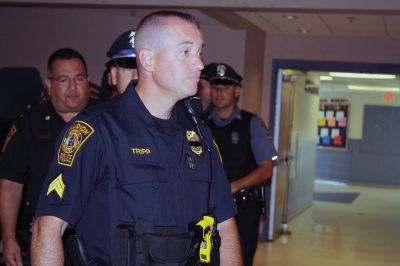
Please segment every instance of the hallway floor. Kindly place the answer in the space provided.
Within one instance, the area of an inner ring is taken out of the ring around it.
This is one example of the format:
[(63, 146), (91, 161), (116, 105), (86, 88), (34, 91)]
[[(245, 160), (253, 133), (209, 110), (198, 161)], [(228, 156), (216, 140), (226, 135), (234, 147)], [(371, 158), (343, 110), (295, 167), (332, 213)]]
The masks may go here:
[(344, 203), (321, 201), (314, 201), (313, 205), (290, 222), (289, 227), (291, 234), (283, 235), (272, 242), (260, 242), (258, 248), (255, 259), (254, 266), (351, 266), (400, 266), (400, 187), (385, 187), (353, 185), (318, 181), (315, 185), (315, 192), (321, 192), (360, 193), (352, 203)]

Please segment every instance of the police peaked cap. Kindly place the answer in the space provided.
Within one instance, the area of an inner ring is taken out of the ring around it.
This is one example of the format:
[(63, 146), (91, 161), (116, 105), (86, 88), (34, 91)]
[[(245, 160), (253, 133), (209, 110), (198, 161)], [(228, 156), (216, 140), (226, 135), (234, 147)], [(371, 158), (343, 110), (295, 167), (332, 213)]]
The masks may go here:
[(114, 60), (121, 58), (133, 57), (136, 58), (136, 52), (134, 48), (135, 32), (136, 31), (130, 30), (121, 34), (112, 44), (109, 50), (108, 50), (106, 54), (110, 59), (110, 61), (105, 65), (109, 65)]
[(242, 77), (230, 66), (226, 64), (222, 63), (215, 63), (211, 64), (207, 71), (208, 79), (212, 84), (233, 84), (238, 85), (242, 82)]
[(209, 80), (209, 73), (211, 69), (212, 69), (214, 65), (217, 65), (217, 63), (210, 63), (205, 66), (204, 67), (201, 73), (200, 78), (202, 79)]

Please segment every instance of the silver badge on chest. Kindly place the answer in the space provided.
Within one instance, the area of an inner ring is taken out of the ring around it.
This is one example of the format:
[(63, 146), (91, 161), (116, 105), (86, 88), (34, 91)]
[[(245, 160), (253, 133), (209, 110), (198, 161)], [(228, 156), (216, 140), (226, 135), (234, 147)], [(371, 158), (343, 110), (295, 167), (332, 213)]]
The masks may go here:
[(231, 133), (231, 140), (233, 144), (237, 144), (239, 141), (239, 133), (235, 131)]

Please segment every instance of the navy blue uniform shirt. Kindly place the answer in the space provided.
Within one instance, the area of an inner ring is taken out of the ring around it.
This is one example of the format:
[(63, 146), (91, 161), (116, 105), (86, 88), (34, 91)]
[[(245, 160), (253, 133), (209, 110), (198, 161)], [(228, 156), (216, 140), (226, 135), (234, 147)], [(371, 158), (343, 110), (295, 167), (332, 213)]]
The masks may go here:
[[(65, 131), (59, 138), (55, 157), (53, 161), (39, 201), (36, 216), (50, 215), (58, 217), (68, 222), (70, 226), (74, 226), (87, 244), (89, 257), (99, 257), (109, 263), (112, 249), (115, 227), (122, 223), (145, 223), (157, 226), (175, 226), (178, 232), (187, 232), (189, 223), (199, 220), (205, 212), (213, 210), (219, 223), (234, 216), (236, 212), (228, 182), (217, 151), (208, 128), (200, 124), (201, 136), (183, 104), (178, 104), (174, 107), (171, 117), (168, 121), (157, 119), (151, 115), (142, 102), (131, 82), (125, 93), (82, 113), (67, 126)], [(202, 137), (201, 146), (197, 145)]]
[(25, 185), (23, 201), (28, 201), (32, 207), (30, 215), (32, 215), (51, 161), (53, 157), (54, 144), (59, 134), (67, 124), (54, 109), (50, 101), (47, 102), (37, 105), (23, 115), (23, 117), (15, 121), (12, 126), (9, 133), (7, 142), (3, 148), (3, 152), (0, 157), (0, 178), (7, 179)]

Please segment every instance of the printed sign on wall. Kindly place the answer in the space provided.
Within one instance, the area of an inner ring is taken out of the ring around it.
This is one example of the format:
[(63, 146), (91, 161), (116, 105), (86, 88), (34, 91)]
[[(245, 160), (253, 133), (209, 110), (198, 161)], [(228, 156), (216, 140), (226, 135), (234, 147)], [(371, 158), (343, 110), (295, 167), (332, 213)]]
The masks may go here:
[(318, 133), (316, 141), (318, 147), (324, 147), (333, 148), (346, 149), (347, 145), (347, 130), (348, 126), (349, 106), (347, 99), (321, 99), (320, 101), (318, 117)]

